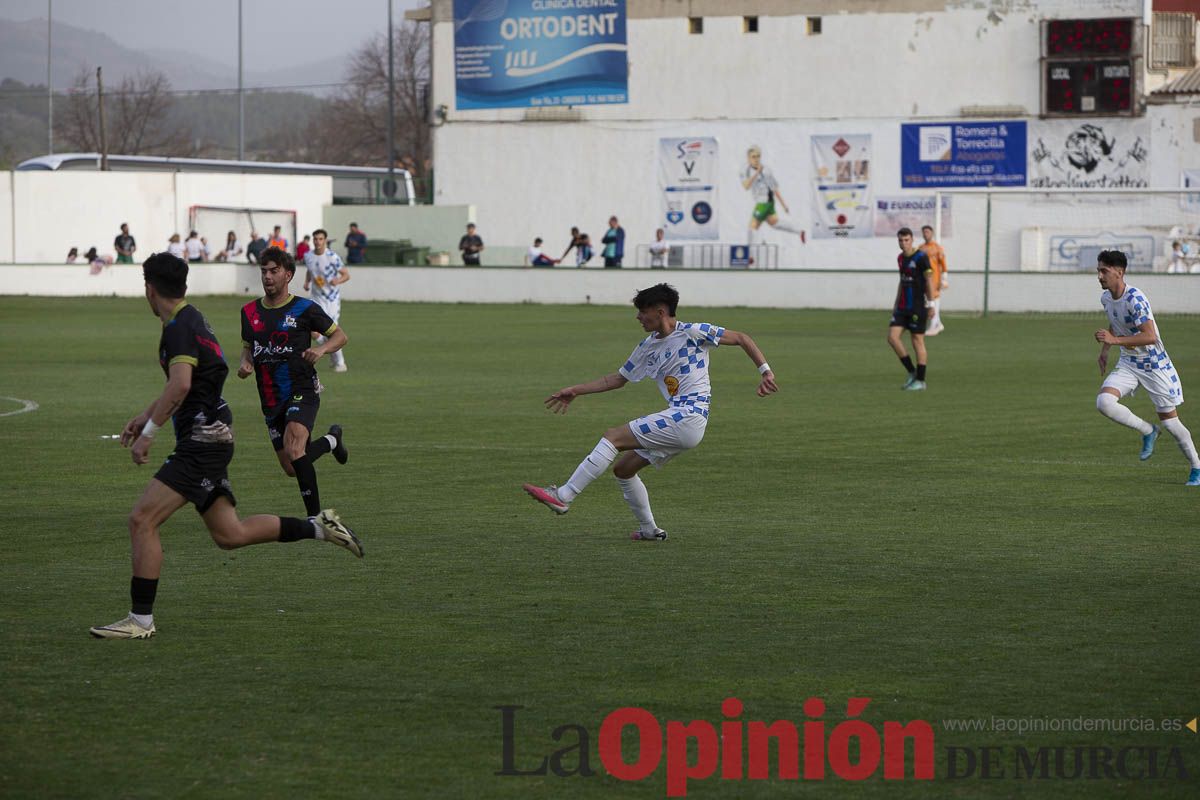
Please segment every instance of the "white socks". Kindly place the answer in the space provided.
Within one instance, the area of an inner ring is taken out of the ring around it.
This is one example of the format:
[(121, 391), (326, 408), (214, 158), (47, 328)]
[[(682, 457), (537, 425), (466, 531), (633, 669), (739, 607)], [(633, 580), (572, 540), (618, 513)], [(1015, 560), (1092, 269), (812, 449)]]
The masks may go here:
[(337, 444), (336, 438), (331, 434), (325, 434), (322, 438), (326, 440), (330, 447), (330, 451), (336, 448)]
[(1161, 420), (1161, 426), (1176, 439), (1180, 449), (1193, 469), (1200, 468), (1200, 458), (1189, 431), (1177, 417)]
[(802, 229), (799, 228), (789, 221), (782, 218), (778, 218), (777, 221), (773, 227), (779, 230), (787, 231), (799, 235), (803, 233)]
[(558, 498), (565, 503), (570, 503), (594, 480), (602, 474), (615, 459), (619, 453), (614, 445), (605, 438), (601, 438), (591, 453), (582, 461), (568, 481), (557, 489)]
[(1153, 426), (1137, 416), (1127, 408), (1119, 403), (1117, 397), (1106, 392), (1102, 392), (1097, 396), (1096, 405), (1097, 409), (1100, 413), (1118, 423), (1134, 429), (1144, 436), (1152, 432)]
[(648, 493), (639, 476), (635, 475), (628, 479), (616, 478), (624, 498), (630, 507), (639, 525), (639, 530), (644, 533), (652, 533), (657, 529), (650, 506)]
[(153, 614), (149, 614), (145, 615), (137, 614), (131, 612), (130, 617), (141, 626), (144, 628), (150, 628), (153, 624)]
[(748, 230), (747, 244), (752, 245), (758, 244), (760, 241), (760, 230), (751, 226)]

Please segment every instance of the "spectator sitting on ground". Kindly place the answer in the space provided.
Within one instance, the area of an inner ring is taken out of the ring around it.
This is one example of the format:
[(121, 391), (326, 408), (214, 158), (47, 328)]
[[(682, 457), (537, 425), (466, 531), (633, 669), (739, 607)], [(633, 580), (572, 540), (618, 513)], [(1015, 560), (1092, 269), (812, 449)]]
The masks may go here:
[(250, 242), (246, 249), (247, 262), (257, 265), (260, 254), (267, 249), (268, 245), (267, 241), (260, 236), (257, 232), (252, 230), (250, 234)]
[(77, 247), (71, 247), (66, 257), (66, 263), (74, 263), (78, 260), (79, 256)]
[(109, 266), (114, 262), (114, 258), (110, 255), (100, 256), (95, 247), (91, 247), (84, 256), (85, 260), (91, 265), (90, 274), (98, 274), (105, 266)]
[(185, 259), (186, 251), (183, 244), (182, 245), (180, 234), (175, 233), (170, 237), (167, 250), (169, 253), (181, 259)]
[(527, 265), (538, 266), (555, 266), (560, 260), (553, 259), (546, 255), (542, 249), (543, 240), (539, 237), (534, 240), (532, 247), (528, 249), (526, 257)]
[(217, 261), (226, 262), (230, 262), (234, 261), (236, 257), (242, 253), (242, 249), (238, 243), (235, 231), (229, 231), (227, 235), (227, 240), (224, 249), (218, 252), (216, 257)]

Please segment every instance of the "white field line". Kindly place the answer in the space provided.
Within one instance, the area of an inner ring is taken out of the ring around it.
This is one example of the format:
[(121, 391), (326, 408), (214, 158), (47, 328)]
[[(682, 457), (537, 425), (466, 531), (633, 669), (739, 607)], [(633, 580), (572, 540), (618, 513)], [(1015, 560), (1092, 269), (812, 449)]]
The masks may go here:
[(11, 397), (6, 397), (0, 396), (0, 400), (5, 400), (20, 404), (24, 407), (17, 410), (0, 413), (0, 417), (10, 416), (34, 411), (38, 410), (39, 406), (37, 402), (31, 400), (27, 400)]

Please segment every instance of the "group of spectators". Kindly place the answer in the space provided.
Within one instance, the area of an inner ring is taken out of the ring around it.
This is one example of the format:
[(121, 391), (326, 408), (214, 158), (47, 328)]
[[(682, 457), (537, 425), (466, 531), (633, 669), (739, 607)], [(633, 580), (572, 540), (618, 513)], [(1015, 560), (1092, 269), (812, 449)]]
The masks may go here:
[[(282, 226), (276, 225), (268, 239), (251, 230), (250, 239), (244, 250), (235, 231), (229, 231), (224, 246), (214, 253), (205, 237), (192, 229), (185, 241), (177, 232), (169, 238), (166, 251), (190, 263), (219, 262), (237, 262), (244, 256), (245, 262), (256, 264), (261, 253), (271, 247), (277, 247), (285, 251), (291, 251), (290, 241), (282, 234)], [(93, 273), (112, 263), (133, 264), (137, 245), (127, 223), (122, 223), (113, 244), (117, 256), (101, 255), (93, 245), (81, 259), (92, 266)], [(347, 254), (346, 262), (351, 264), (364, 263), (367, 237), (353, 221), (345, 240)], [(302, 261), (311, 248), (311, 236), (305, 235), (294, 251), (297, 261)], [(70, 247), (65, 263), (78, 263), (80, 259), (78, 247)]]
[[(590, 236), (576, 227), (571, 227), (569, 244), (557, 259), (546, 253), (543, 247), (544, 240), (537, 236), (527, 251), (525, 260), (527, 266), (550, 267), (560, 264), (574, 249), (576, 267), (585, 267), (597, 254)], [(600, 241), (599, 255), (603, 260), (605, 268), (621, 268), (625, 253), (625, 231), (615, 215), (608, 219), (608, 227)], [(481, 262), (481, 254), (485, 247), (474, 223), (468, 223), (465, 233), (460, 240), (459, 248), (465, 266), (478, 266)], [(661, 228), (656, 231), (656, 240), (650, 247), (651, 267), (665, 267), (669, 246), (665, 239), (665, 232)]]

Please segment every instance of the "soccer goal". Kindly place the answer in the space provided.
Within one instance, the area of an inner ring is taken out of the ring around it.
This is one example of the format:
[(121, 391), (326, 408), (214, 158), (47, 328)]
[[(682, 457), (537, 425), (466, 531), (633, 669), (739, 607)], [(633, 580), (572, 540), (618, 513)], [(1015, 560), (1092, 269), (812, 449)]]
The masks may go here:
[(251, 240), (251, 233), (256, 232), (264, 239), (270, 239), (274, 226), (279, 225), (283, 234), (288, 240), (294, 250), (297, 242), (296, 231), (296, 214), (294, 210), (206, 206), (196, 205), (189, 208), (189, 227), (208, 239), (209, 246), (214, 254), (224, 248), (229, 230), (235, 233), (240, 246), (244, 250)]

